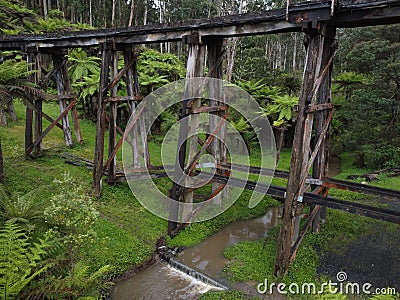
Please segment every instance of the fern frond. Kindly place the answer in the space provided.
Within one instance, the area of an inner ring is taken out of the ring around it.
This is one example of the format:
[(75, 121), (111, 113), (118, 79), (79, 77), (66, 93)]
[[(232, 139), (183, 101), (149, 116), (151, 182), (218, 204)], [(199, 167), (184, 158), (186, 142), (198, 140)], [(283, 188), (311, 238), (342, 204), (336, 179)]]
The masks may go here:
[(35, 270), (36, 265), (42, 258), (45, 253), (46, 244), (41, 240), (39, 243), (31, 244), (29, 238), (21, 227), (14, 223), (7, 222), (0, 230), (0, 298), (7, 300), (15, 299), (26, 285), (36, 277), (47, 269), (51, 265), (47, 264), (40, 268)]

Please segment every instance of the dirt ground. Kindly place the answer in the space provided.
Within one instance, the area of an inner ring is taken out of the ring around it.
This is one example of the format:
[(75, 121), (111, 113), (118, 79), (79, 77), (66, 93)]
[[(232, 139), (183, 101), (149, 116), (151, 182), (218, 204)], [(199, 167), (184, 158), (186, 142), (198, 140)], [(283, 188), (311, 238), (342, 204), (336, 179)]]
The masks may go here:
[(319, 275), (326, 275), (336, 280), (337, 273), (342, 271), (347, 273), (348, 282), (363, 284), (370, 283), (376, 288), (393, 287), (400, 293), (400, 226), (395, 230), (388, 230), (383, 222), (375, 226), (371, 232), (355, 240), (338, 253), (334, 251), (329, 252), (320, 258), (320, 264), (317, 271)]

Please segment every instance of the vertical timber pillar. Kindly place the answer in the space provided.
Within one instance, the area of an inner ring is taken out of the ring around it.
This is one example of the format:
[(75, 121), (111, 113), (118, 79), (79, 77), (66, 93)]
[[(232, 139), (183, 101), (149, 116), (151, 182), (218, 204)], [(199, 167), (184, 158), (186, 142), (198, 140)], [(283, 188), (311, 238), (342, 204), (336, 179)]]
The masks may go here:
[[(129, 49), (124, 51), (124, 63), (126, 67), (132, 64), (132, 66), (128, 69), (126, 73), (125, 80), (127, 91), (127, 96), (135, 97), (139, 95), (139, 90), (136, 86), (134, 77), (137, 77), (137, 63), (136, 65), (137, 58), (134, 53), (133, 50)], [(137, 125), (135, 124), (132, 130), (132, 137), (131, 135), (132, 141), (131, 145), (132, 147), (132, 154), (133, 164), (134, 168), (140, 168), (140, 158), (139, 149), (138, 132)], [(129, 110), (131, 115), (136, 111), (136, 105), (135, 101), (128, 101)]]
[[(42, 133), (43, 128), (42, 121), (42, 109), (43, 103), (42, 99), (36, 99), (38, 98), (34, 99), (35, 108), (34, 117), (34, 140), (38, 139), (38, 138)], [(40, 52), (35, 54), (34, 64), (34, 68), (36, 71), (35, 75), (34, 73), (35, 79), (35, 83), (39, 83), (41, 75)], [(41, 144), (40, 142), (38, 145), (34, 147), (33, 152), (33, 156), (37, 156), (41, 155), (42, 151)]]
[[(181, 145), (177, 152), (177, 155), (175, 165), (175, 172), (173, 185), (171, 191), (171, 198), (175, 201), (171, 204), (169, 221), (168, 224), (168, 232), (170, 236), (173, 236), (178, 223), (179, 209), (178, 201), (183, 200), (187, 203), (191, 203), (193, 200), (193, 192), (187, 192), (183, 195), (181, 195), (181, 188), (182, 172), (184, 171), (186, 154), (187, 141), (188, 135), (190, 140), (188, 161), (189, 163), (197, 151), (198, 137), (199, 116), (195, 114), (190, 116), (190, 126), (189, 123), (189, 109), (201, 106), (201, 99), (191, 99), (191, 86), (185, 86), (185, 96), (181, 108), (178, 143), (178, 147)], [(205, 49), (205, 45), (201, 44), (201, 37), (197, 35), (185, 36), (183, 42), (187, 44), (189, 48), (188, 53), (186, 79), (203, 76), (204, 72)], [(181, 212), (185, 217), (185, 212)]]
[[(75, 97), (72, 97), (72, 94), (71, 81), (68, 74), (67, 57), (68, 52), (67, 49), (62, 49), (61, 52), (61, 56), (63, 60), (63, 61), (61, 65), (61, 76), (62, 74), (63, 81), (66, 97), (68, 97), (70, 101), (75, 100)], [(76, 105), (76, 104), (72, 106), (71, 110), (71, 114), (73, 126), (74, 127), (75, 137), (77, 141), (78, 142), (82, 144), (83, 143), (83, 139), (80, 127), (77, 110)]]
[[(112, 100), (109, 105), (109, 144), (108, 153), (110, 157), (113, 152), (116, 145), (117, 127), (117, 110), (118, 102)], [(111, 69), (111, 77), (112, 81), (117, 77), (118, 71), (118, 51), (114, 49), (112, 50)], [(116, 175), (116, 156), (114, 156), (111, 161), (109, 165), (108, 172), (108, 182), (110, 183), (115, 181)], [(118, 86), (116, 82), (111, 88), (111, 98), (117, 97)]]
[[(313, 164), (313, 169), (312, 176), (313, 178), (322, 180), (327, 176), (328, 172), (329, 150), (328, 145), (329, 140), (327, 134), (324, 134), (324, 128), (325, 124), (328, 119), (329, 112), (328, 108), (323, 110), (317, 110), (315, 118), (315, 133), (314, 148), (317, 147), (317, 141), (321, 136), (322, 140), (317, 155)], [(323, 46), (324, 50), (322, 56), (322, 65), (328, 64), (333, 52), (336, 51), (337, 46), (335, 38), (336, 34), (336, 28), (323, 26), (324, 42)], [(323, 79), (320, 86), (317, 97), (319, 106), (331, 103), (331, 96), (332, 78), (333, 64), (330, 64), (329, 70), (327, 74)], [(319, 232), (320, 228), (320, 222), (321, 218), (325, 221), (326, 211), (326, 207), (323, 207), (318, 210), (312, 224), (312, 228), (313, 232)], [(325, 187), (321, 192), (327, 194), (327, 190)], [(318, 188), (313, 186), (313, 189)], [(311, 211), (314, 207), (312, 205)]]
[[(298, 232), (294, 232), (300, 227), (295, 224), (300, 218), (300, 214), (303, 207), (301, 203), (303, 195), (305, 191), (305, 182), (312, 163), (315, 158), (314, 153), (311, 154), (311, 141), (314, 115), (311, 111), (319, 110), (316, 101), (316, 97), (325, 78), (331, 75), (326, 76), (332, 64), (334, 52), (332, 45), (333, 39), (325, 39), (325, 34), (328, 32), (327, 25), (323, 23), (318, 23), (316, 28), (309, 29), (307, 33), (307, 49), (305, 66), (302, 86), (299, 99), (298, 112), (292, 149), (292, 153), (290, 169), (284, 207), (284, 213), (278, 241), (277, 252), (274, 271), (275, 276), (284, 276), (287, 272), (289, 266), (295, 257), (296, 249), (291, 248), (295, 242), (300, 243), (293, 238), (297, 238)], [(320, 134), (325, 134), (327, 131), (321, 130)], [(314, 152), (319, 150), (317, 145)], [(310, 216), (315, 217), (314, 212)], [(324, 57), (329, 57), (325, 61)], [(316, 206), (316, 211), (320, 208)]]
[(99, 95), (97, 105), (97, 111), (96, 134), (95, 153), (94, 158), (93, 181), (93, 196), (97, 197), (101, 195), (102, 187), (103, 166), (104, 154), (104, 140), (106, 123), (106, 119), (105, 104), (103, 100), (107, 95), (107, 87), (108, 83), (111, 59), (111, 50), (108, 48), (106, 43), (103, 43), (100, 48), (102, 58), (100, 80)]
[[(66, 59), (65, 59), (62, 51), (58, 50), (52, 54), (56, 80), (57, 86), (58, 96), (60, 108), (60, 113), (63, 113), (66, 109), (68, 105), (67, 100), (69, 96), (66, 95), (65, 82), (63, 76), (62, 69), (64, 64), (66, 64)], [(64, 133), (64, 138), (66, 146), (69, 147), (73, 145), (72, 134), (71, 135), (70, 125), (67, 113), (62, 119), (62, 125)]]
[[(208, 66), (209, 68), (209, 77), (218, 79), (222, 79), (223, 71), (222, 67), (224, 51), (224, 39), (215, 37), (207, 39)], [(226, 163), (226, 148), (224, 144), (226, 131), (225, 124), (224, 123), (218, 133), (219, 137), (213, 139), (210, 146), (211, 154), (214, 158), (217, 164)], [(225, 105), (216, 99), (221, 100), (223, 96), (222, 85), (218, 80), (215, 85), (209, 88), (210, 106), (220, 107), (220, 106)], [(209, 126), (209, 132), (213, 132), (217, 127), (220, 117), (222, 117), (222, 111), (217, 111), (219, 112), (210, 113)], [(219, 188), (220, 183), (212, 182), (212, 194)], [(219, 198), (218, 201), (220, 205), (222, 200)], [(220, 193), (216, 196), (221, 197)]]
[[(25, 152), (26, 154), (28, 149), (33, 143), (33, 134), (32, 130), (33, 122), (33, 109), (28, 103), (26, 106), (26, 110), (25, 129)], [(27, 55), (28, 70), (30, 71), (33, 70), (34, 66), (33, 64), (35, 59), (35, 56), (33, 52), (28, 52)], [(34, 82), (34, 74), (30, 75), (28, 79), (32, 82)]]

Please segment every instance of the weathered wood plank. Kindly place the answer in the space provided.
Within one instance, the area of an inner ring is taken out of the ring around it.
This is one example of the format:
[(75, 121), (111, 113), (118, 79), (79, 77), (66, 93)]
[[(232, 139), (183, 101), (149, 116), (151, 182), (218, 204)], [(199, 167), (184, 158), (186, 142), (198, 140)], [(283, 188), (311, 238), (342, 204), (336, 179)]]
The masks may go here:
[[(136, 104), (134, 101), (136, 97), (135, 92), (134, 86), (133, 69), (136, 63), (134, 55), (132, 51), (124, 51), (124, 58), (125, 68), (129, 66), (126, 71), (125, 81), (128, 95), (127, 98), (131, 116), (135, 112), (136, 108)], [(140, 168), (140, 161), (138, 135), (137, 125), (135, 124), (131, 132), (131, 141), (133, 166), (135, 168)]]
[[(181, 145), (179, 149), (177, 149), (177, 155), (175, 165), (176, 170), (180, 169), (181, 171), (175, 172), (173, 185), (171, 191), (171, 199), (176, 200), (171, 203), (168, 226), (168, 232), (171, 237), (177, 228), (177, 222), (179, 214), (179, 206), (178, 201), (180, 200), (179, 191), (181, 189), (181, 185), (186, 156), (187, 139), (189, 135), (189, 132), (193, 132), (197, 138), (195, 140), (193, 136), (190, 139), (190, 151), (192, 156), (195, 148), (197, 150), (198, 137), (194, 128), (189, 127), (189, 120), (187, 113), (188, 103), (189, 100), (182, 101), (182, 108), (180, 117), (179, 128), (178, 147)], [(205, 45), (193, 44), (189, 44), (189, 50), (187, 64), (187, 68), (186, 79), (203, 76), (204, 72)], [(184, 99), (190, 99), (192, 94), (191, 87), (189, 86), (185, 86)], [(184, 195), (185, 202), (190, 203), (193, 198), (193, 192), (190, 192)]]
[[(64, 112), (67, 106), (67, 102), (65, 98), (65, 84), (62, 73), (61, 68), (62, 63), (63, 59), (61, 51), (57, 51), (59, 52), (54, 52), (52, 56), (53, 60), (54, 68), (56, 69), (55, 74), (58, 94), (60, 110), (60, 114)], [(62, 119), (62, 123), (64, 134), (64, 138), (66, 146), (69, 147), (73, 145), (72, 134), (70, 129), (70, 125), (68, 115), (65, 113)]]
[(107, 91), (104, 91), (104, 87), (106, 87), (108, 83), (108, 79), (109, 75), (111, 58), (111, 51), (108, 49), (106, 44), (103, 44), (101, 48), (102, 53), (102, 57), (100, 85), (100, 91), (98, 99), (96, 130), (96, 138), (94, 159), (93, 178), (93, 196), (97, 197), (101, 195), (102, 186), (101, 185), (103, 173), (104, 145), (105, 128), (106, 124), (105, 117), (105, 104), (103, 100), (107, 95)]
[[(109, 163), (108, 174), (108, 182), (112, 182), (116, 175), (116, 158), (113, 154), (116, 144), (117, 131), (116, 126), (117, 128), (117, 108), (118, 102), (111, 102), (109, 105), (109, 137), (108, 154), (109, 158), (112, 158)], [(117, 78), (118, 72), (118, 52), (113, 49), (112, 55), (111, 74), (111, 78)], [(106, 85), (108, 86), (103, 89), (107, 90), (109, 87), (111, 90), (111, 97), (116, 97), (118, 90), (118, 81), (114, 82), (113, 80), (112, 84)]]
[(330, 18), (330, 22), (337, 28), (399, 23), (400, 15), (400, 0), (395, 0), (358, 2), (353, 4), (340, 5), (334, 12), (332, 17), (332, 1), (310, 1), (291, 5), (287, 14), (285, 9), (279, 9), (267, 11), (219, 17), (208, 19), (192, 20), (170, 24), (160, 24), (114, 29), (99, 30), (95, 31), (91, 30), (72, 33), (68, 35), (64, 32), (60, 34), (23, 35), (15, 36), (3, 36), (0, 40), (0, 49), (14, 49), (18, 50), (32, 44), (51, 52), (55, 47), (93, 47), (109, 41), (121, 46), (121, 50), (126, 48), (126, 44), (138, 44), (181, 40), (183, 36), (191, 34), (196, 31), (202, 36), (217, 36), (226, 37), (301, 31), (305, 21), (313, 23)]
[[(186, 79), (204, 76), (205, 58), (206, 48), (204, 45), (194, 44), (189, 44), (189, 51), (188, 55)], [(200, 119), (200, 114), (190, 114), (190, 122), (188, 134), (189, 143), (188, 160), (187, 158), (188, 164), (186, 169), (191, 167), (190, 165), (195, 158), (198, 152), (198, 138)], [(184, 99), (189, 99), (193, 98), (194, 90), (199, 88), (197, 87), (186, 85), (185, 88), (185, 95), (189, 95)], [(186, 204), (192, 204), (194, 192), (192, 191), (187, 191), (183, 196)], [(201, 105), (201, 98), (194, 98), (191, 102), (191, 109), (199, 109)], [(187, 209), (184, 209), (182, 213), (182, 220), (188, 220), (192, 210), (191, 206), (187, 206)], [(185, 183), (185, 186), (189, 186), (193, 185), (193, 181), (190, 175), (190, 170), (187, 174), (188, 176)]]
[(29, 155), (35, 147), (40, 144), (42, 140), (50, 131), (50, 130), (54, 128), (59, 121), (67, 115), (69, 111), (76, 103), (74, 100), (73, 102), (71, 102), (57, 118), (43, 131), (27, 149), (26, 152), (27, 155)]
[(299, 101), (299, 109), (296, 122), (295, 133), (292, 149), (292, 154), (291, 163), (284, 208), (284, 214), (278, 242), (277, 253), (275, 264), (274, 273), (279, 276), (286, 274), (290, 261), (290, 251), (293, 239), (297, 206), (299, 197), (302, 196), (305, 178), (302, 178), (307, 166), (310, 149), (310, 144), (313, 120), (313, 114), (305, 114), (305, 110), (308, 104), (307, 102), (315, 103), (314, 96), (314, 84), (319, 74), (321, 67), (321, 43), (323, 43), (323, 37), (313, 31), (308, 37), (306, 60), (303, 78), (303, 83), (300, 94)]

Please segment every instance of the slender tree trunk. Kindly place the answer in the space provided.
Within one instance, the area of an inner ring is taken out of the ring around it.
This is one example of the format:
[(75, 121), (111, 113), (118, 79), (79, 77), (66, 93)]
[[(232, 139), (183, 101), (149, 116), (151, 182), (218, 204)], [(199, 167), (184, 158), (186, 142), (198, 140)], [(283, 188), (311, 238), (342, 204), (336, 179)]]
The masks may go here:
[(44, 18), (47, 18), (48, 11), (47, 0), (43, 0), (43, 12)]
[(93, 21), (92, 6), (92, 0), (89, 0), (89, 25), (92, 26), (93, 26)]
[(231, 81), (233, 73), (234, 63), (235, 58), (239, 41), (239, 37), (233, 37), (229, 42), (227, 49), (227, 62), (226, 79), (229, 83)]
[(3, 184), (5, 183), (4, 164), (3, 159), (2, 147), (1, 142), (1, 137), (0, 139), (0, 183)]
[(144, 0), (144, 12), (143, 21), (143, 25), (147, 25), (147, 21), (148, 9), (148, 1), (146, 0)]
[(103, 4), (103, 15), (104, 27), (107, 28), (107, 11), (106, 0), (102, 0), (104, 1)]
[(283, 71), (286, 71), (287, 57), (288, 47), (286, 43), (285, 45), (284, 54), (283, 67)]
[(115, 17), (116, 1), (118, 0), (113, 0), (112, 3), (112, 9), (111, 22), (111, 26), (114, 27), (115, 27)]
[(294, 35), (294, 45), (293, 50), (292, 67), (292, 71), (294, 72), (296, 71), (296, 67), (297, 51), (297, 36), (298, 36), (296, 32), (292, 35)]
[(131, 27), (133, 23), (134, 16), (135, 6), (135, 1), (133, 0), (131, 0), (130, 13), (129, 21), (128, 23), (128, 27)]

